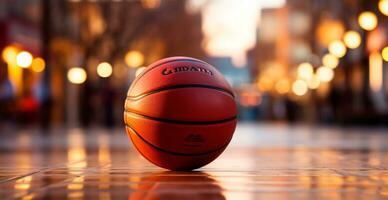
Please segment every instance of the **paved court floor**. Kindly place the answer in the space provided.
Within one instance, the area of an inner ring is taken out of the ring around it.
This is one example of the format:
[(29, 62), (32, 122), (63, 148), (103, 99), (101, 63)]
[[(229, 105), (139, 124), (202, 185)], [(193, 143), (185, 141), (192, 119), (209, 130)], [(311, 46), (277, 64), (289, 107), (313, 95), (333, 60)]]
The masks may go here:
[(292, 126), (281, 124), (246, 124), (242, 123), (238, 127), (232, 142), (225, 152), (214, 162), (194, 172), (171, 172), (155, 167), (142, 158), (131, 145), (123, 129), (108, 130), (96, 128), (86, 129), (55, 129), (48, 134), (35, 130), (1, 130), (0, 137), (0, 199), (169, 199), (236, 199), (240, 200), (259, 199), (388, 199), (388, 130), (381, 128), (352, 128), (297, 126)]

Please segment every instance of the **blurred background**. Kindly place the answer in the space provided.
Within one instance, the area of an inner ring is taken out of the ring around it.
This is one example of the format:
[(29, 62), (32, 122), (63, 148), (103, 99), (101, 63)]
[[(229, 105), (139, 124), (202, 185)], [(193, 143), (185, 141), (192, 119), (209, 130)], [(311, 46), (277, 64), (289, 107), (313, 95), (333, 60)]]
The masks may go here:
[(345, 125), (388, 125), (388, 0), (270, 0), (114, 0), (1, 0), (0, 5), (0, 127), (63, 127), (90, 126), (123, 127), (123, 106), (127, 90), (136, 76), (146, 66), (161, 58), (172, 56), (189, 56), (204, 60), (218, 68), (235, 89), (240, 121), (338, 124)]

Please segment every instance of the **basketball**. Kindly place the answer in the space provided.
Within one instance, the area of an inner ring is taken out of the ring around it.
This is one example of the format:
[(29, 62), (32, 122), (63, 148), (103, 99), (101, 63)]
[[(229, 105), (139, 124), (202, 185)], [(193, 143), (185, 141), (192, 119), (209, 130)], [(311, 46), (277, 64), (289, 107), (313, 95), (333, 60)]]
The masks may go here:
[(170, 57), (158, 61), (145, 68), (135, 79), (129, 88), (125, 102), (124, 120), (127, 133), (135, 147), (142, 156), (157, 166), (171, 170), (192, 170), (203, 166), (211, 162), (219, 156), (231, 141), (237, 122), (237, 110), (232, 89), (220, 72), (208, 63), (197, 59), (186, 57)]

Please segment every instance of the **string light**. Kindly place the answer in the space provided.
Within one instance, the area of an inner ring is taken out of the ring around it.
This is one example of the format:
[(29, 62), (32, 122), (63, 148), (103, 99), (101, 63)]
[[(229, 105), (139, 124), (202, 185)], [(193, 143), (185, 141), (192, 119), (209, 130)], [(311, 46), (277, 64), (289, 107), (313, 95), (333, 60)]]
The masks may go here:
[(388, 46), (386, 47), (384, 47), (381, 53), (382, 55), (383, 60), (387, 62), (388, 62)]
[(292, 91), (293, 91), (295, 95), (300, 96), (302, 96), (306, 94), (308, 90), (307, 83), (302, 80), (296, 80), (292, 85)]
[(85, 82), (87, 77), (86, 71), (82, 68), (78, 67), (74, 67), (70, 69), (69, 68), (67, 75), (68, 80), (72, 83), (75, 84), (81, 84)]
[(337, 57), (331, 54), (325, 54), (322, 59), (322, 64), (327, 67), (329, 67), (333, 69), (337, 67), (339, 63), (339, 61)]
[(369, 11), (365, 11), (360, 14), (358, 18), (358, 22), (361, 28), (363, 28), (365, 30), (370, 31), (376, 28), (378, 22), (377, 17), (374, 13)]
[(318, 76), (317, 75), (313, 75), (312, 78), (307, 81), (307, 85), (309, 89), (317, 89), (320, 85), (320, 80)]
[(112, 64), (110, 64), (106, 62), (104, 62), (100, 63), (97, 67), (97, 73), (100, 77), (105, 78), (110, 77), (113, 71), (113, 69), (111, 65)]
[(307, 80), (311, 78), (313, 74), (313, 67), (310, 63), (304, 62), (306, 63), (302, 63), (298, 66), (297, 73), (299, 78)]
[(359, 33), (355, 31), (347, 31), (344, 36), (344, 42), (347, 47), (351, 49), (354, 49), (358, 47), (361, 43), (361, 37)]
[(388, 16), (388, 0), (380, 0), (378, 6), (379, 9), (381, 13), (387, 16)]
[(339, 40), (334, 40), (336, 41), (331, 42), (329, 45), (328, 49), (331, 54), (339, 58), (343, 57), (346, 53), (346, 48), (343, 42)]
[(323, 82), (330, 82), (334, 77), (334, 73), (333, 69), (330, 68), (325, 66), (322, 66), (317, 69), (317, 75), (320, 81)]

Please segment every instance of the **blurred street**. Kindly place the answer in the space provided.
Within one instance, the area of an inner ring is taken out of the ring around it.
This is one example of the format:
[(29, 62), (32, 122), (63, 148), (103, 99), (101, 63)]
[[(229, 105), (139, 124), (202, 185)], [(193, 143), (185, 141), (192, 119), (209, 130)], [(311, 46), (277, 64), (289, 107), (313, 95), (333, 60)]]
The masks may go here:
[(154, 166), (142, 158), (132, 146), (123, 129), (109, 130), (96, 128), (84, 129), (54, 129), (50, 134), (34, 130), (8, 131), (0, 141), (0, 199), (18, 198), (23, 199), (166, 199), (257, 199), (261, 198), (272, 199), (383, 199), (388, 198), (388, 140), (387, 129), (373, 128), (356, 128), (320, 127), (297, 125), (293, 126), (284, 124), (259, 124), (243, 123), (239, 125), (231, 144), (219, 158), (210, 164), (194, 172), (169, 172)]

